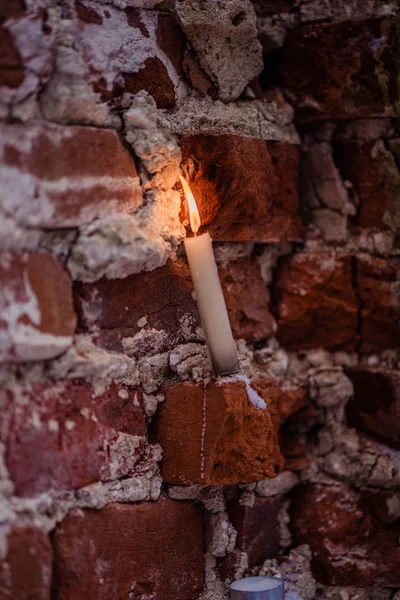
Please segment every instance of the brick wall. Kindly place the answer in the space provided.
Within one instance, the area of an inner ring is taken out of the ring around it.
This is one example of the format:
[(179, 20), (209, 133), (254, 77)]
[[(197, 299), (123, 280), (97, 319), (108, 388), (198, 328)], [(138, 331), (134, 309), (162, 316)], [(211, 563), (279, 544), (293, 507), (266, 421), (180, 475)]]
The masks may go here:
[[(399, 24), (393, 0), (11, 0), (0, 3), (0, 597), (5, 600), (117, 600), (225, 600), (231, 579), (256, 573), (284, 576), (287, 600), (400, 600), (400, 504), (399, 227), (400, 223)], [(188, 217), (177, 179), (182, 168), (188, 177), (202, 215), (203, 230), (211, 233), (241, 366), (241, 378), (213, 379), (183, 246)], [(248, 400), (257, 393), (259, 408)]]

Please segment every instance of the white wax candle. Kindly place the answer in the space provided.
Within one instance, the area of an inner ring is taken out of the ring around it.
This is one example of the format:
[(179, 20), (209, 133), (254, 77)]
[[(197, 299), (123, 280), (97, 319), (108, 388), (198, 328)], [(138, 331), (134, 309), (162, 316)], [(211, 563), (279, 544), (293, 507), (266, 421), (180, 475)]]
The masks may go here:
[(186, 238), (184, 243), (196, 294), (197, 301), (206, 340), (214, 370), (218, 374), (223, 375), (232, 373), (238, 370), (238, 363), (236, 345), (233, 337), (213, 251), (211, 236), (206, 233), (202, 235)]
[(284, 583), (282, 579), (271, 577), (257, 576), (259, 577), (250, 577), (241, 579), (234, 582), (230, 585), (232, 600), (284, 600)]

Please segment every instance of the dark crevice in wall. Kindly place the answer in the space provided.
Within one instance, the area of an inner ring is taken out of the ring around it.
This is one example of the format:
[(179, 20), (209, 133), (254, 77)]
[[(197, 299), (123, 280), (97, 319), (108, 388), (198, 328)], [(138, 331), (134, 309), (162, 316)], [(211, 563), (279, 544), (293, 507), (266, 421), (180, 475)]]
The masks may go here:
[(351, 266), (352, 288), (358, 304), (357, 317), (356, 337), (357, 337), (354, 350), (359, 353), (362, 346), (363, 314), (365, 304), (360, 295), (358, 283), (358, 270), (357, 259), (354, 255), (351, 258)]

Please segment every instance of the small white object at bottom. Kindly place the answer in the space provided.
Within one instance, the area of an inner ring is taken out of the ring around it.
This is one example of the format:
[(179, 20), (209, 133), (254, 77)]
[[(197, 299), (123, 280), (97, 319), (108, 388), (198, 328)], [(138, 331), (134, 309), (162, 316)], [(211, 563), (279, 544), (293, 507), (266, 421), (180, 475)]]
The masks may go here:
[(238, 580), (234, 582), (230, 585), (231, 593), (231, 600), (284, 600), (284, 583), (282, 579), (274, 577), (269, 577), (260, 576), (256, 577), (250, 577)]

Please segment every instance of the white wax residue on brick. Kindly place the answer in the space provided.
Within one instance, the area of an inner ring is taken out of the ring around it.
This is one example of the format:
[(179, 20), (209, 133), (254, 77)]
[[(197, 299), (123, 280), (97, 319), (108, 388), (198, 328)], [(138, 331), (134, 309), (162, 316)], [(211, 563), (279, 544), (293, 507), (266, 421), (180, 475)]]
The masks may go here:
[(231, 584), (231, 589), (237, 591), (265, 591), (275, 589), (282, 585), (282, 580), (275, 578), (264, 577), (260, 576), (261, 577), (250, 577), (242, 579), (236, 581)]
[(248, 377), (244, 375), (237, 374), (228, 377), (224, 377), (219, 380), (217, 384), (221, 385), (224, 383), (231, 383), (235, 382), (240, 381), (244, 382), (246, 386), (246, 390), (248, 398), (255, 407), (259, 409), (265, 409), (267, 406), (267, 404), (251, 386), (250, 381)]

